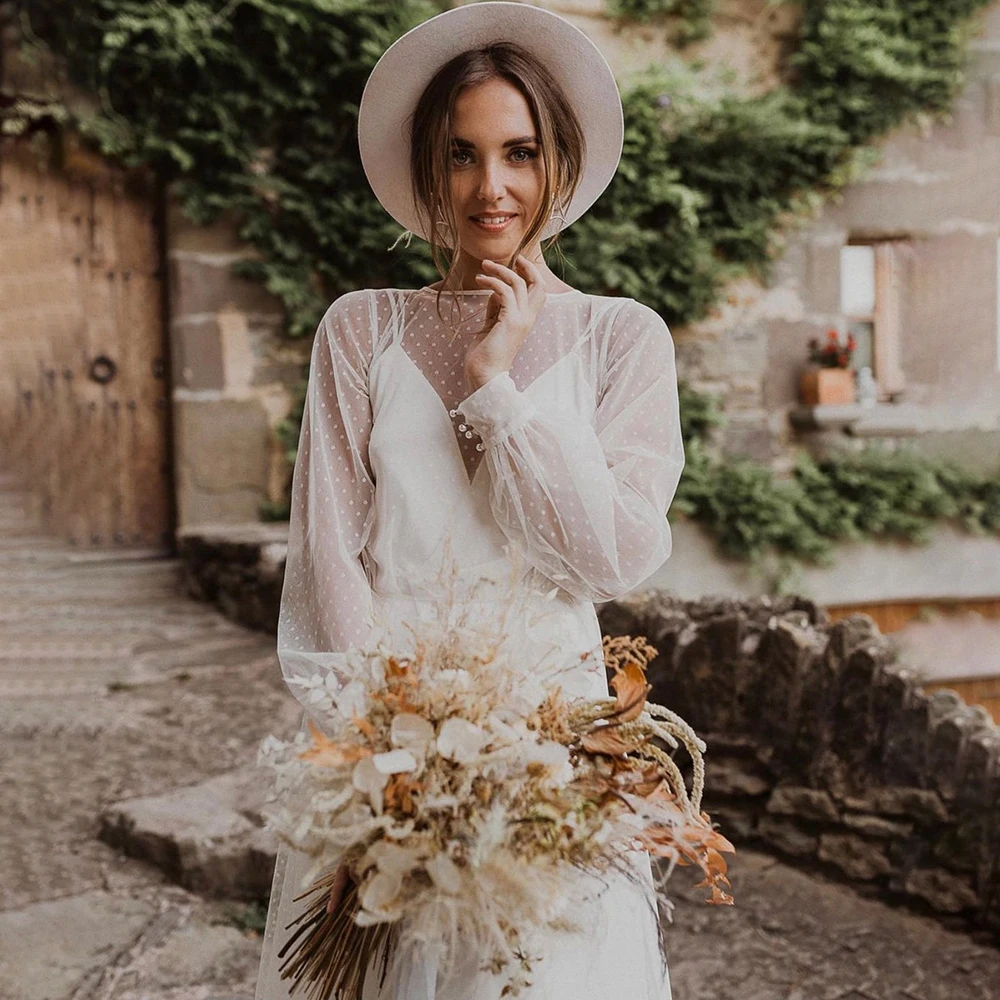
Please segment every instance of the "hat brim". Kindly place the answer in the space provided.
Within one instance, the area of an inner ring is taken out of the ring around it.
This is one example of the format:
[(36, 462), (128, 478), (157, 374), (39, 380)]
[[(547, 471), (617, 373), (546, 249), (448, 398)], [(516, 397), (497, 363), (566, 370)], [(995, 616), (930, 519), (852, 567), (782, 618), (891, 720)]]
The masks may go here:
[(564, 217), (551, 217), (541, 237), (545, 240), (578, 219), (601, 195), (615, 174), (622, 153), (624, 128), (622, 104), (614, 74), (601, 52), (586, 34), (561, 16), (530, 4), (508, 0), (487, 0), (451, 9), (421, 23), (400, 37), (384, 52), (368, 78), (359, 107), (358, 138), (362, 164), (375, 195), (389, 214), (402, 226), (427, 241), (423, 221), (412, 199), (410, 177), (410, 118), (423, 91), (441, 66), (461, 52), (504, 39), (522, 46), (540, 60), (561, 87), (579, 120), (586, 144), (581, 180)]

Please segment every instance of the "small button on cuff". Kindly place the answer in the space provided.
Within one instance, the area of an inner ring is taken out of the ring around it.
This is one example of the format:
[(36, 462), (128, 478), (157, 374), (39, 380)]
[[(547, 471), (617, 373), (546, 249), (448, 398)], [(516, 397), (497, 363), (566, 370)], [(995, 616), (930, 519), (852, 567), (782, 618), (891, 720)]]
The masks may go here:
[(480, 442), (476, 444), (476, 450), (480, 452), (484, 450), (484, 446), (482, 442)]
[(453, 408), (449, 410), (449, 414), (453, 417), (457, 416), (458, 410)]
[(474, 436), (472, 431), (467, 430), (466, 432), (465, 430), (465, 437), (470, 439)]
[(459, 430), (462, 431), (466, 431), (468, 426), (464, 423), (460, 423), (459, 426)]

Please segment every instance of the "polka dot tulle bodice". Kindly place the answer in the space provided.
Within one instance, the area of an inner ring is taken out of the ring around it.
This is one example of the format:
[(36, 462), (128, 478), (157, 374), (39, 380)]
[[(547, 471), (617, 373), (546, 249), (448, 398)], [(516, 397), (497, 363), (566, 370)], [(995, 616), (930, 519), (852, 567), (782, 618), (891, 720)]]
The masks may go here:
[[(291, 493), (288, 549), (278, 626), (278, 654), (284, 678), (306, 711), (321, 706), (351, 678), (346, 649), (366, 642), (374, 625), (404, 623), (442, 604), (442, 568), (458, 566), (461, 581), (518, 579), (545, 605), (504, 621), (520, 663), (534, 672), (553, 649), (562, 667), (557, 679), (565, 695), (608, 696), (595, 603), (621, 596), (645, 581), (671, 553), (671, 535), (666, 516), (684, 464), (672, 339), (661, 317), (635, 300), (575, 292), (550, 294), (510, 367), (473, 391), (464, 374), (465, 350), (486, 331), (489, 290), (445, 293), (438, 315), (436, 291), (426, 288), (361, 290), (342, 295), (330, 306), (316, 333)], [(659, 965), (655, 917), (636, 886), (624, 879), (594, 903), (586, 947), (567, 935), (548, 943), (537, 981), (521, 1000), (577, 1000), (585, 996), (628, 996), (636, 1000), (669, 1000), (669, 986)], [(279, 948), (295, 916), (309, 857), (279, 846), (255, 1000), (288, 1000), (288, 983), (279, 981)], [(498, 1000), (503, 980), (482, 971), (470, 982), (438, 985), (434, 1000)], [(388, 993), (367, 977), (363, 1000), (414, 1000), (409, 988)], [(496, 617), (495, 600), (477, 598), (468, 605)], [(652, 886), (648, 857), (642, 855), (643, 885)], [(404, 642), (405, 626), (392, 639)]]
[(488, 290), (445, 292), (439, 308), (435, 289), (362, 289), (344, 294), (333, 303), (317, 328), (292, 489), (288, 555), (278, 628), (279, 655), (286, 679), (337, 667), (337, 653), (362, 640), (370, 628), (373, 601), (383, 594), (431, 596), (445, 546), (469, 568), (494, 566), (513, 550), (542, 582), (560, 587), (566, 599), (590, 605), (620, 596), (644, 581), (670, 555), (671, 537), (666, 515), (683, 467), (673, 343), (665, 323), (652, 309), (631, 299), (570, 292), (550, 293), (511, 367), (472, 392), (464, 371), (465, 350), (487, 330)]

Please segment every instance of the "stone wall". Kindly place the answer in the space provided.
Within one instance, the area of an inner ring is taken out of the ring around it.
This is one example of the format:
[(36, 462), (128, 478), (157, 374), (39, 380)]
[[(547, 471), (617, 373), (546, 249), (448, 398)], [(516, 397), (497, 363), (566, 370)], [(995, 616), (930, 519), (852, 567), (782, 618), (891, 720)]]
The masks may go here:
[(831, 626), (820, 607), (798, 598), (680, 602), (651, 590), (600, 608), (602, 630), (612, 634), (644, 634), (660, 653), (649, 669), (653, 700), (668, 705), (689, 721), (708, 743), (706, 809), (736, 843), (755, 843), (942, 915), (958, 915), (973, 924), (1000, 932), (1000, 732), (984, 709), (968, 706), (952, 691), (925, 694), (868, 617), (857, 615)]
[(232, 266), (251, 252), (239, 241), (229, 218), (204, 228), (190, 223), (172, 202), (167, 218), (168, 280), (175, 442), (175, 462), (178, 528), (215, 523), (257, 522), (261, 502), (283, 499), (288, 469), (274, 429), (290, 410), (312, 343), (292, 342), (282, 336), (283, 316), (280, 304), (257, 283), (235, 277)]

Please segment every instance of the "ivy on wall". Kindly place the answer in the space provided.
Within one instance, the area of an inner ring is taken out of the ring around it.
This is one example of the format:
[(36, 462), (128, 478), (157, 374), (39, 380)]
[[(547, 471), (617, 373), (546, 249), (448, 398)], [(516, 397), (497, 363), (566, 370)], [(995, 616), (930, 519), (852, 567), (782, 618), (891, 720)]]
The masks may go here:
[(769, 467), (751, 460), (713, 457), (702, 436), (696, 435), (686, 442), (687, 466), (671, 511), (686, 515), (709, 529), (724, 554), (756, 563), (775, 555), (786, 567), (797, 562), (829, 563), (838, 542), (893, 539), (921, 543), (927, 541), (933, 526), (945, 520), (975, 534), (1000, 534), (1000, 468), (978, 475), (948, 463), (923, 457), (908, 449), (891, 450), (871, 445), (860, 452), (838, 451), (820, 460), (801, 452), (790, 479), (778, 479)]
[[(437, 279), (423, 241), (388, 251), (400, 231), (369, 192), (354, 139), (357, 107), (366, 77), (387, 45), (410, 27), (451, 5), (445, 0), (182, 0), (153, 4), (139, 0), (81, 0), (56, 6), (45, 0), (8, 0), (30, 45), (43, 45), (57, 54), (74, 84), (99, 98), (98, 109), (71, 122), (107, 155), (152, 168), (173, 188), (190, 218), (203, 223), (230, 212), (257, 257), (238, 266), (279, 298), (285, 309), (289, 336), (310, 336), (331, 298), (361, 286), (417, 286)], [(593, 208), (559, 238), (569, 267), (562, 275), (583, 291), (633, 297), (658, 310), (672, 328), (706, 317), (733, 278), (747, 272), (767, 281), (786, 224), (856, 177), (871, 153), (870, 142), (903, 122), (946, 114), (962, 77), (966, 43), (975, 13), (992, 0), (801, 0), (800, 35), (777, 88), (763, 96), (700, 98), (690, 76), (653, 69), (623, 94), (626, 124), (625, 148), (617, 176)], [(768, 469), (751, 463), (713, 461), (694, 430), (710, 411), (694, 412), (688, 396), (689, 461), (677, 504), (715, 531), (727, 552), (752, 556), (770, 547), (804, 559), (820, 556), (833, 538), (909, 531), (908, 520), (866, 520), (872, 497), (822, 508), (823, 491), (865, 476), (802, 460), (793, 480), (777, 482)], [(912, 459), (906, 500), (924, 496), (915, 519), (949, 516), (996, 529), (996, 490)], [(638, 20), (666, 13), (688, 25), (687, 38), (711, 25), (712, 0), (609, 0), (609, 13)], [(278, 433), (293, 458), (302, 399)], [(887, 469), (860, 461), (871, 479), (886, 478)], [(948, 507), (931, 480), (958, 506)], [(820, 515), (834, 509), (841, 526)]]
[(608, 0), (607, 6), (610, 12), (625, 20), (642, 23), (670, 18), (673, 26), (670, 37), (673, 44), (682, 47), (710, 36), (712, 28), (712, 16), (715, 6), (715, 0)]

